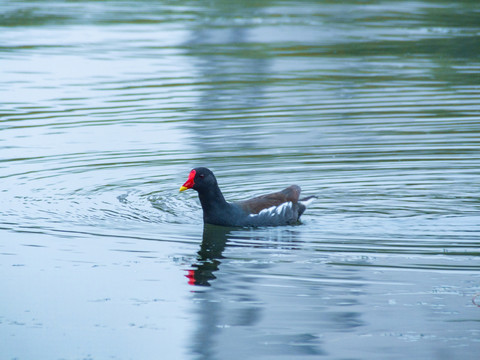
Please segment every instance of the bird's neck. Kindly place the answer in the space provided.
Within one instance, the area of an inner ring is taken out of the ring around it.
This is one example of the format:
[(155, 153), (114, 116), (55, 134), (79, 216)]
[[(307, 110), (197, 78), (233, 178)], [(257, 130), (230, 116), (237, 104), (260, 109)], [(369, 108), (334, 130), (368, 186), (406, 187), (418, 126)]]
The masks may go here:
[(221, 211), (227, 209), (228, 205), (221, 191), (217, 185), (208, 188), (201, 191), (199, 191), (199, 198), (205, 215), (209, 216), (208, 215), (213, 213), (217, 211)]

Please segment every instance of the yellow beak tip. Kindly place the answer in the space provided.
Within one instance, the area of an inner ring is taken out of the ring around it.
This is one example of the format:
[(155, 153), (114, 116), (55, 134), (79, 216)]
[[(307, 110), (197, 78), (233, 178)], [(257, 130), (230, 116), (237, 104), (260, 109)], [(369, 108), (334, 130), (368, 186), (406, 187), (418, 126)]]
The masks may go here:
[(188, 188), (184, 186), (181, 186), (179, 190), (179, 192), (181, 192), (187, 190)]

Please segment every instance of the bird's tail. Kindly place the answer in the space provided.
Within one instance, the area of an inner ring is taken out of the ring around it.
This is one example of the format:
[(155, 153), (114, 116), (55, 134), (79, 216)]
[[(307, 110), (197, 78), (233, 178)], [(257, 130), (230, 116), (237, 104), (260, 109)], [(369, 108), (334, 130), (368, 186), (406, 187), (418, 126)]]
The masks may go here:
[(310, 205), (316, 198), (317, 200), (317, 196), (313, 195), (314, 196), (309, 196), (298, 200), (299, 206), (299, 217), (301, 216), (306, 209), (306, 207)]
[(317, 199), (317, 196), (313, 195), (298, 200), (298, 202), (303, 204), (304, 206), (308, 206)]

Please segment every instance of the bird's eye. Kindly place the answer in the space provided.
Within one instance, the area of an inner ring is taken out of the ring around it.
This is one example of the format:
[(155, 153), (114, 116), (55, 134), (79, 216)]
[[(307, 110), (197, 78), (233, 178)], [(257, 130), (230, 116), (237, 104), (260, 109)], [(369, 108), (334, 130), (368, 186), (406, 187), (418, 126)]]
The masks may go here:
[(203, 179), (205, 176), (204, 174), (199, 174), (199, 177)]

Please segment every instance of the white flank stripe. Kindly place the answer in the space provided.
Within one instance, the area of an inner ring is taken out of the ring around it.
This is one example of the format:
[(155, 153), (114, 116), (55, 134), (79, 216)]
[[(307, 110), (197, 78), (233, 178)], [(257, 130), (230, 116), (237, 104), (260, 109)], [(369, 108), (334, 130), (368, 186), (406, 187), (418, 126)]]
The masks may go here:
[(278, 206), (272, 206), (272, 207), (261, 210), (258, 214), (250, 214), (249, 217), (263, 216), (267, 217), (268, 216), (274, 217), (275, 216), (285, 215), (287, 211), (292, 209), (294, 203), (290, 202), (286, 202)]

